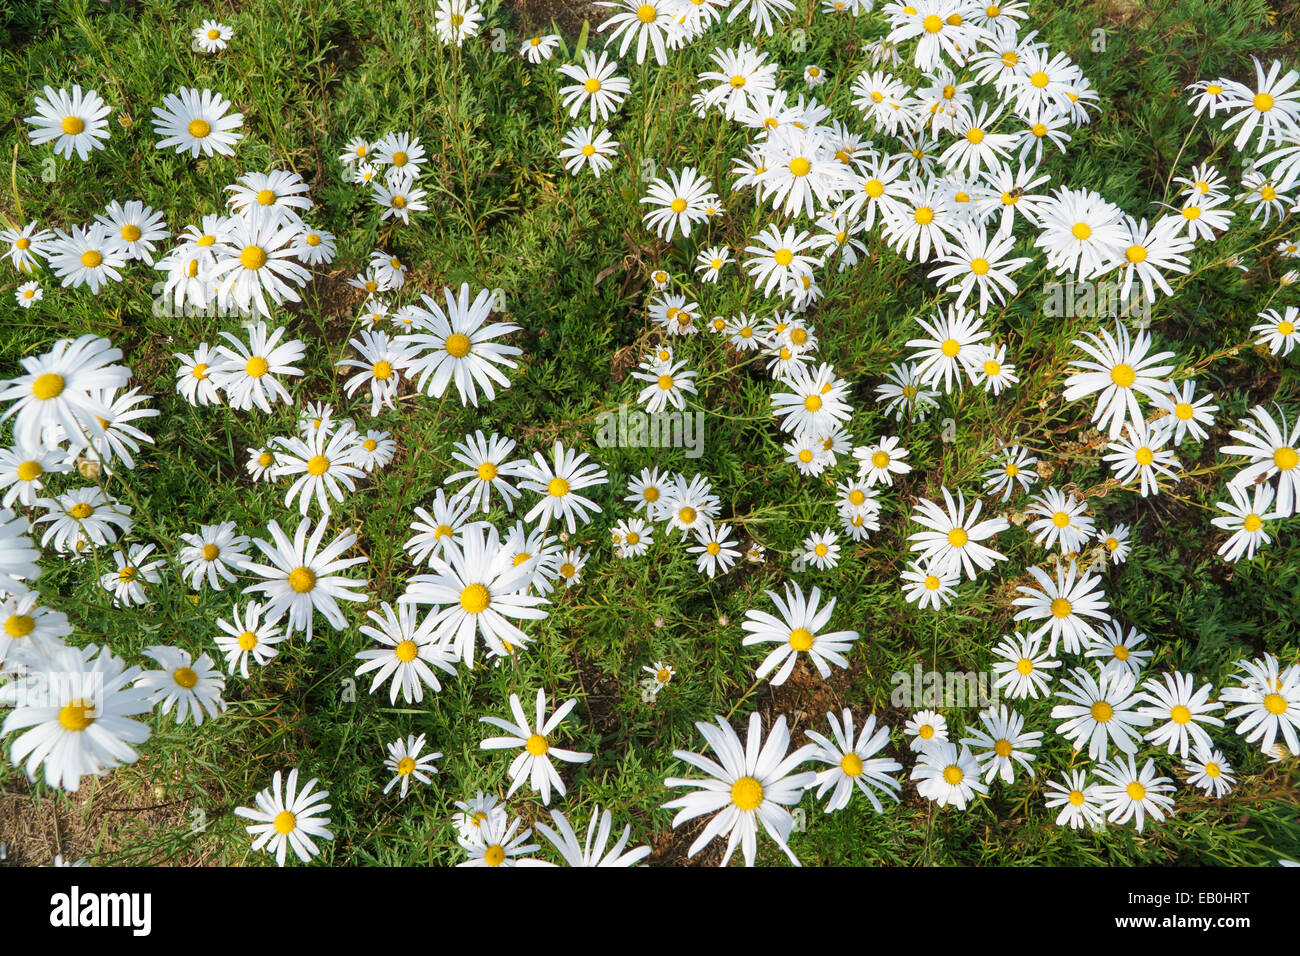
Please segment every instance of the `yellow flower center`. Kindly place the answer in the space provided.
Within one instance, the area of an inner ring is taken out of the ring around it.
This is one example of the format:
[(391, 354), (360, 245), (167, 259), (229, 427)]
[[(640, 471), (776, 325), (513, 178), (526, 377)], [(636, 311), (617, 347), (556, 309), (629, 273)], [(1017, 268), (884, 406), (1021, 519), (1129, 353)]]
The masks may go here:
[(399, 167), (406, 165), (409, 159), (407, 154), (402, 151), (395, 151), (392, 156), (392, 165)]
[(1171, 710), (1170, 715), (1172, 720), (1176, 723), (1181, 724), (1185, 724), (1190, 721), (1192, 716), (1189, 708), (1181, 704), (1177, 704)]
[(1113, 709), (1111, 705), (1105, 701), (1097, 701), (1090, 707), (1090, 713), (1094, 720), (1101, 723), (1109, 722), (1113, 716)]
[(1253, 532), (1258, 530), (1262, 525), (1262, 518), (1257, 514), (1252, 513), (1245, 516), (1243, 520), (1243, 528), (1248, 532)]
[(1204, 765), (1204, 773), (1212, 778), (1219, 778), (1223, 772), (1217, 763), (1209, 762)]
[(309, 459), (306, 466), (308, 473), (314, 476), (320, 476), (326, 473), (330, 467), (330, 463), (327, 457), (320, 455), (316, 455)]
[(679, 520), (684, 524), (691, 524), (696, 520), (697, 514), (696, 510), (689, 505), (680, 509), (678, 513)]
[(269, 368), (269, 364), (265, 358), (258, 356), (252, 356), (247, 361), (245, 367), (245, 371), (248, 376), (255, 378), (260, 378), (268, 372)]
[(296, 816), (291, 812), (286, 810), (280, 812), (273, 821), (276, 832), (282, 835), (286, 835), (294, 831), (296, 827)]
[(240, 257), (241, 265), (245, 268), (251, 270), (258, 270), (265, 266), (267, 259), (267, 254), (261, 247), (254, 245), (249, 245), (242, 250)]
[(61, 128), (64, 133), (68, 135), (76, 135), (82, 133), (85, 128), (85, 123), (80, 117), (74, 116), (68, 116), (63, 119), (61, 123)]
[(81, 255), (80, 260), (82, 266), (93, 269), (101, 265), (103, 261), (103, 255), (99, 252), (92, 249), (85, 252)]
[(15, 614), (10, 616), (6, 621), (4, 627), (6, 634), (13, 638), (24, 638), (33, 631), (35, 626), (34, 618), (28, 615)]
[(197, 674), (192, 668), (186, 667), (180, 667), (173, 674), (173, 678), (176, 684), (185, 689), (190, 689), (197, 685), (199, 679)]
[(1145, 467), (1151, 465), (1154, 459), (1154, 454), (1149, 447), (1143, 446), (1137, 449), (1134, 453), (1135, 459), (1138, 464)]
[(739, 810), (746, 811), (754, 810), (762, 803), (763, 795), (763, 786), (753, 777), (746, 776), (739, 779), (732, 785), (731, 792), (732, 801)]
[(396, 657), (403, 663), (408, 663), (415, 659), (418, 655), (418, 647), (414, 641), (408, 639), (400, 642), (395, 646), (394, 651)]
[(487, 865), (493, 867), (500, 866), (504, 861), (506, 856), (505, 851), (501, 845), (494, 844), (485, 850), (483, 858)]
[(890, 461), (888, 454), (881, 449), (872, 454), (871, 461), (873, 466), (878, 469), (883, 469), (887, 467)]
[(93, 712), (94, 708), (93, 704), (83, 699), (77, 699), (70, 702), (61, 709), (58, 718), (60, 725), (71, 732), (83, 731), (94, 722)]
[(934, 217), (933, 211), (930, 207), (922, 206), (915, 211), (914, 216), (915, 222), (920, 225), (928, 225), (933, 221)]
[(595, 153), (595, 147), (589, 143), (583, 145), (581, 148), (581, 152), (584, 156), (589, 157)]
[(971, 263), (971, 271), (978, 276), (986, 275), (990, 270), (990, 265), (986, 259), (982, 258), (974, 258)]
[(983, 370), (986, 376), (990, 378), (996, 378), (1000, 375), (1001, 367), (996, 361), (988, 360), (983, 364)]
[(1092, 229), (1086, 222), (1078, 222), (1072, 227), (1071, 232), (1075, 239), (1086, 240), (1091, 236)]
[(1269, 112), (1273, 107), (1275, 102), (1273, 96), (1267, 93), (1259, 93), (1253, 99), (1253, 104), (1256, 109), (1261, 112)]
[(637, 18), (643, 23), (650, 23), (655, 21), (658, 16), (658, 10), (652, 5), (647, 3), (639, 6), (636, 12)]
[(85, 502), (81, 502), (74, 505), (68, 511), (69, 515), (78, 520), (83, 520), (89, 517), (93, 514), (94, 510), (93, 506)]
[(1072, 609), (1071, 603), (1067, 600), (1063, 598), (1056, 598), (1051, 602), (1050, 609), (1053, 616), (1059, 619), (1067, 618), (1071, 613)]
[(1202, 213), (1200, 206), (1189, 206), (1182, 210), (1182, 213), (1184, 217), (1190, 220), (1199, 219)]
[(968, 542), (969, 538), (968, 533), (962, 528), (954, 528), (947, 534), (947, 539), (950, 545), (954, 547), (962, 547)]
[(128, 242), (134, 242), (140, 239), (142, 233), (139, 227), (133, 224), (128, 224), (121, 227), (120, 234), (122, 239)]
[(549, 748), (547, 741), (544, 737), (538, 734), (531, 734), (526, 741), (526, 748), (529, 753), (534, 756), (541, 756), (546, 754)]
[(1122, 363), (1115, 366), (1111, 371), (1110, 376), (1114, 384), (1120, 387), (1125, 388), (1132, 386), (1136, 378), (1136, 373), (1132, 366)]
[(932, 34), (940, 32), (943, 26), (943, 21), (938, 15), (930, 14), (923, 19), (922, 24), (925, 31)]
[(1139, 801), (1143, 800), (1146, 794), (1146, 788), (1140, 783), (1134, 780), (1126, 788), (1126, 792), (1130, 799), (1134, 801)]
[(485, 610), (490, 604), (490, 593), (484, 585), (475, 583), (469, 585), (462, 590), (459, 601), (461, 606), (467, 613), (478, 614)]
[(792, 631), (788, 639), (791, 647), (796, 651), (807, 651), (813, 646), (814, 636), (807, 628), (800, 627)]
[(1016, 668), (1019, 674), (1028, 676), (1034, 669), (1034, 665), (1032, 660), (1027, 658), (1022, 658), (1017, 661)]
[(1283, 471), (1289, 471), (1295, 469), (1300, 460), (1300, 456), (1294, 448), (1287, 446), (1283, 446), (1274, 451), (1273, 460), (1276, 466)]
[(797, 157), (790, 162), (789, 167), (790, 172), (796, 177), (802, 177), (807, 176), (811, 169), (811, 165), (810, 161), (803, 157)]
[(1129, 648), (1122, 644), (1117, 644), (1112, 649), (1112, 653), (1115, 659), (1123, 662), (1129, 659), (1131, 652)]
[(288, 582), (293, 591), (297, 593), (307, 593), (315, 587), (316, 581), (316, 575), (312, 570), (306, 567), (299, 567), (288, 574)]
[(1289, 706), (1288, 702), (1281, 694), (1275, 693), (1269, 693), (1263, 699), (1263, 703), (1266, 710), (1273, 715), (1281, 715), (1287, 712)]
[(467, 335), (460, 333), (454, 333), (446, 338), (445, 347), (446, 351), (454, 358), (463, 358), (469, 354), (471, 350), (471, 341)]
[(204, 560), (209, 561), (215, 560), (220, 555), (220, 549), (217, 545), (209, 543), (203, 546), (201, 553)]
[(1135, 244), (1128, 247), (1125, 254), (1128, 262), (1136, 264), (1146, 261), (1147, 256), (1147, 250), (1144, 246)]
[(857, 754), (853, 753), (845, 753), (840, 762), (840, 768), (847, 776), (855, 778), (861, 775), (863, 771), (863, 762)]
[(44, 472), (43, 466), (39, 463), (35, 461), (26, 461), (19, 464), (16, 471), (17, 477), (20, 481), (30, 482), (35, 480), (41, 476)]
[(264, 206), (268, 206), (273, 204), (277, 198), (275, 192), (269, 188), (265, 188), (256, 192), (256, 199), (257, 203)]
[(957, 786), (964, 780), (964, 773), (959, 766), (954, 764), (946, 767), (943, 772), (943, 778), (950, 786)]
[(396, 194), (391, 197), (390, 202), (391, 206), (396, 209), (402, 209), (406, 207), (407, 201), (405, 197), (399, 194)]
[(670, 207), (673, 212), (679, 214), (685, 211), (688, 205), (686, 200), (680, 197), (677, 197), (671, 202)]
[(1041, 89), (1046, 87), (1049, 82), (1049, 77), (1044, 71), (1035, 71), (1030, 78), (1033, 85), (1037, 88)]
[(1263, 200), (1271, 202), (1276, 199), (1277, 195), (1276, 189), (1274, 187), (1266, 185), (1260, 189), (1260, 194)]
[(250, 651), (257, 645), (258, 641), (255, 633), (251, 631), (243, 631), (238, 638), (238, 645), (241, 650), (246, 651)]
[(401, 776), (408, 776), (415, 770), (415, 761), (409, 757), (404, 757), (397, 762), (397, 773)]
[(562, 497), (568, 494), (570, 490), (570, 485), (568, 481), (561, 477), (555, 477), (548, 482), (547, 489), (549, 495), (555, 497)]

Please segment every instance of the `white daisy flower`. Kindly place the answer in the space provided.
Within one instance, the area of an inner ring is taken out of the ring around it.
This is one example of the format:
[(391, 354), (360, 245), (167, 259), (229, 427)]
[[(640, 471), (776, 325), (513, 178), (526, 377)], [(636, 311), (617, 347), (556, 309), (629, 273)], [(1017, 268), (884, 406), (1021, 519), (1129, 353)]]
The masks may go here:
[(414, 604), (399, 602), (396, 612), (388, 602), (382, 602), (379, 611), (369, 610), (366, 615), (376, 626), (362, 625), (360, 632), (379, 643), (380, 647), (358, 652), (354, 657), (362, 662), (355, 671), (357, 677), (376, 672), (368, 692), (373, 693), (389, 680), (390, 703), (395, 705), (400, 691), (405, 704), (423, 702), (425, 686), (436, 693), (442, 690), (435, 668), (455, 676), (455, 659), (448, 642), (435, 634), (435, 617), (432, 612), (421, 617)]
[(102, 149), (109, 136), (107, 118), (111, 110), (95, 90), (82, 91), (80, 85), (74, 85), (71, 92), (46, 85), (43, 89), (43, 96), (36, 97), (34, 114), (23, 119), (34, 129), (27, 131), (32, 146), (54, 141), (54, 153), (70, 160), (75, 151), (82, 162), (88, 160), (90, 151)]
[(279, 653), (276, 644), (286, 639), (273, 616), (262, 617), (263, 605), (253, 600), (241, 610), (237, 605), (231, 609), (231, 620), (217, 619), (217, 626), (225, 633), (213, 637), (218, 649), (225, 655), (228, 673), (233, 675), (237, 667), (244, 679), (250, 678), (248, 664), (250, 656), (258, 666), (264, 666)]
[(569, 750), (554, 746), (549, 738), (576, 705), (577, 699), (568, 700), (547, 717), (545, 691), (539, 688), (536, 699), (535, 723), (530, 725), (517, 694), (511, 694), (509, 703), (515, 723), (496, 717), (481, 717), (480, 721), (504, 730), (509, 736), (484, 738), (479, 744), (483, 750), (523, 748), (507, 770), (512, 782), (506, 796), (507, 800), (527, 781), (532, 791), (539, 793), (544, 805), (548, 805), (553, 790), (563, 797), (567, 790), (552, 762), (552, 758), (568, 763), (584, 763), (591, 760), (594, 754)]
[(512, 552), (503, 546), (495, 527), (480, 525), (465, 528), (460, 538), (447, 542), (442, 556), (430, 554), (428, 561), (433, 573), (413, 576), (399, 602), (435, 605), (438, 609), (434, 618), (436, 640), (449, 639), (454, 643), (454, 655), (472, 668), (477, 637), (481, 636), (488, 649), (498, 655), (529, 643), (529, 637), (508, 619), (542, 620), (548, 612), (537, 605), (548, 603), (546, 598), (524, 592), (532, 572), (525, 566), (514, 567)]
[(431, 783), (431, 774), (439, 772), (434, 762), (444, 755), (440, 752), (422, 753), (426, 740), (426, 734), (415, 735), (411, 734), (404, 739), (399, 739), (387, 745), (388, 755), (383, 765), (394, 775), (383, 791), (385, 795), (400, 783), (400, 797), (405, 799), (412, 779), (426, 785)]
[(273, 518), (266, 527), (273, 540), (253, 539), (254, 543), (270, 563), (262, 564), (250, 559), (244, 562), (242, 570), (266, 580), (243, 588), (245, 594), (263, 593), (267, 595), (266, 608), (268, 615), (278, 617), (287, 611), (285, 630), (287, 636), (302, 630), (309, 642), (312, 638), (315, 614), (318, 610), (335, 630), (343, 630), (347, 623), (337, 601), (365, 601), (366, 580), (348, 577), (338, 573), (369, 560), (364, 555), (348, 558), (341, 557), (357, 540), (356, 533), (343, 533), (322, 548), (327, 526), (323, 520), (313, 528), (311, 520), (305, 518), (297, 525), (292, 542)]
[(183, 648), (159, 645), (145, 648), (142, 653), (156, 662), (161, 669), (145, 671), (136, 681), (136, 687), (144, 688), (150, 693), (151, 705), (161, 705), (160, 713), (165, 716), (175, 709), (177, 724), (185, 723), (189, 717), (195, 726), (202, 725), (205, 715), (214, 719), (228, 707), (222, 696), (225, 684), (224, 678), (214, 666), (210, 657), (205, 652), (197, 660)]
[(795, 768), (812, 757), (817, 747), (810, 743), (788, 753), (790, 739), (784, 716), (777, 717), (764, 743), (759, 713), (751, 713), (744, 745), (723, 716), (715, 717), (717, 727), (700, 721), (694, 724), (718, 759), (687, 751), (675, 749), (674, 756), (709, 775), (704, 779), (668, 777), (664, 782), (667, 787), (694, 787), (695, 791), (665, 803), (663, 809), (677, 809), (673, 827), (705, 815), (714, 815), (687, 851), (691, 858), (716, 837), (725, 835), (729, 840), (721, 864), (725, 866), (739, 845), (747, 867), (754, 864), (759, 823), (796, 866), (800, 863), (786, 844), (794, 828), (794, 818), (788, 807), (799, 803), (805, 789), (815, 783), (815, 772), (794, 773)]
[(298, 785), (298, 768), (292, 769), (282, 787), (281, 771), (276, 770), (271, 787), (255, 795), (255, 808), (239, 807), (234, 810), (236, 815), (255, 822), (245, 829), (255, 837), (251, 846), (254, 851), (265, 849), (274, 852), (278, 866), (284, 866), (287, 848), (292, 848), (299, 861), (306, 863), (320, 852), (315, 840), (333, 840), (333, 834), (328, 828), (329, 818), (322, 815), (330, 809), (328, 791), (315, 789), (320, 781), (313, 777), (299, 790)]
[(1018, 586), (1017, 591), (1026, 596), (1013, 599), (1012, 605), (1025, 608), (1015, 615), (1014, 620), (1043, 621), (1031, 634), (1035, 637), (1050, 634), (1049, 655), (1054, 655), (1059, 642), (1066, 653), (1079, 653), (1087, 642), (1099, 636), (1085, 617), (1109, 622), (1109, 606), (1101, 587), (1100, 577), (1085, 572), (1080, 574), (1076, 562), (1071, 561), (1067, 564), (1057, 564), (1055, 581), (1041, 568), (1032, 566), (1027, 569), (1039, 587)]
[(900, 763), (890, 758), (876, 756), (889, 742), (889, 728), (883, 725), (877, 727), (875, 714), (868, 715), (855, 740), (853, 713), (847, 707), (842, 710), (842, 724), (834, 713), (827, 713), (833, 740), (811, 730), (804, 732), (818, 747), (810, 756), (811, 760), (829, 765), (830, 769), (818, 772), (813, 782), (818, 788), (816, 797), (821, 800), (831, 793), (823, 812), (831, 813), (847, 806), (855, 788), (865, 795), (877, 813), (884, 811), (876, 790), (897, 803), (902, 784), (892, 774), (903, 769)]
[(780, 686), (790, 676), (800, 652), (807, 655), (823, 679), (831, 675), (830, 663), (845, 669), (849, 666), (844, 653), (859, 636), (857, 631), (824, 632), (835, 610), (836, 598), (830, 598), (825, 605), (819, 608), (822, 596), (819, 588), (814, 586), (806, 598), (797, 584), (791, 584), (786, 587), (783, 598), (770, 590), (764, 592), (777, 607), (780, 617), (750, 608), (741, 627), (748, 633), (742, 642), (743, 647), (761, 643), (776, 643), (777, 647), (770, 652), (756, 670), (755, 676), (759, 681), (775, 670), (772, 686)]
[(1140, 744), (1141, 729), (1153, 723), (1151, 716), (1137, 708), (1144, 696), (1135, 692), (1135, 678), (1126, 671), (1102, 670), (1098, 679), (1082, 668), (1074, 668), (1068, 677), (1063, 677), (1057, 695), (1069, 703), (1053, 706), (1051, 717), (1064, 720), (1055, 730), (1068, 739), (1076, 751), (1087, 747), (1089, 759), (1096, 761), (1106, 760), (1111, 743), (1125, 754), (1135, 754)]
[(159, 138), (156, 149), (174, 147), (177, 154), (189, 152), (193, 159), (202, 151), (205, 156), (220, 155), (230, 156), (234, 154), (234, 144), (245, 136), (239, 130), (243, 124), (243, 113), (226, 113), (232, 104), (222, 96), (206, 89), (182, 88), (175, 94), (165, 95), (162, 107), (153, 107), (153, 130)]
[(180, 538), (186, 544), (179, 550), (179, 559), (182, 566), (182, 577), (192, 590), (199, 591), (205, 576), (210, 587), (219, 591), (224, 588), (223, 582), (234, 583), (237, 579), (230, 567), (241, 568), (250, 540), (247, 536), (235, 533), (236, 524), (233, 520), (214, 525), (203, 525), (197, 533), (181, 533)]

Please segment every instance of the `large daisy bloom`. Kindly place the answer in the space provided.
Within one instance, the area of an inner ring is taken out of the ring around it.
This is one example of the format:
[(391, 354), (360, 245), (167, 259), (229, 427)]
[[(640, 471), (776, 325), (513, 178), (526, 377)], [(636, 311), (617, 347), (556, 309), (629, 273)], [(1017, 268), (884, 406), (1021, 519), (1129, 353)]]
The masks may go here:
[(777, 647), (770, 652), (757, 669), (755, 679), (762, 679), (773, 671), (777, 671), (771, 682), (775, 686), (784, 683), (792, 671), (799, 653), (805, 652), (823, 678), (830, 676), (830, 663), (846, 669), (849, 663), (843, 653), (860, 635), (855, 631), (823, 632), (832, 617), (837, 600), (833, 597), (820, 609), (821, 591), (815, 586), (806, 598), (797, 585), (788, 585), (783, 598), (772, 591), (764, 591), (777, 607), (780, 617), (753, 609), (747, 611), (742, 627), (748, 633), (741, 643), (745, 646), (760, 643), (776, 643)]
[(481, 635), (489, 650), (498, 655), (528, 643), (529, 639), (510, 619), (541, 620), (548, 613), (537, 605), (548, 603), (544, 597), (528, 594), (525, 590), (533, 572), (527, 565), (514, 566), (512, 552), (502, 545), (497, 529), (485, 523), (465, 528), (460, 539), (448, 540), (443, 555), (430, 554), (428, 560), (433, 573), (416, 575), (410, 579), (408, 589), (398, 601), (437, 605), (435, 639), (451, 638), (457, 656), (469, 667), (473, 666), (477, 638)]
[(134, 763), (138, 755), (131, 745), (143, 743), (151, 735), (148, 726), (132, 718), (152, 709), (146, 689), (131, 686), (142, 673), (139, 667), (126, 668), (123, 660), (92, 643), (83, 648), (64, 647), (42, 660), (18, 681), (16, 707), (8, 714), (0, 731), (0, 738), (26, 728), (12, 743), (10, 754), (14, 767), (24, 763), (28, 778), (35, 781), (37, 769), (43, 766), (46, 785), (76, 792), (82, 775), (102, 776), (117, 765)]
[(317, 778), (310, 779), (300, 790), (297, 785), (299, 771), (295, 767), (282, 786), (281, 771), (276, 770), (271, 787), (258, 793), (255, 798), (255, 808), (239, 807), (234, 810), (236, 815), (255, 822), (245, 829), (255, 837), (251, 849), (274, 851), (278, 866), (284, 866), (287, 848), (292, 848), (299, 860), (305, 863), (320, 852), (313, 839), (332, 840), (334, 835), (327, 827), (330, 821), (324, 815), (332, 806), (324, 802), (329, 796), (328, 791), (315, 789), (319, 782)]
[(787, 844), (796, 821), (788, 808), (800, 802), (804, 790), (815, 782), (816, 772), (794, 772), (796, 767), (812, 757), (816, 747), (810, 743), (787, 753), (790, 741), (784, 715), (777, 718), (764, 743), (759, 713), (751, 713), (744, 745), (723, 716), (715, 717), (717, 726), (702, 722), (694, 724), (718, 759), (687, 751), (674, 750), (674, 756), (709, 775), (705, 778), (666, 778), (665, 787), (693, 787), (697, 790), (663, 804), (665, 809), (677, 809), (673, 827), (707, 814), (714, 815), (687, 851), (691, 858), (716, 837), (725, 835), (729, 840), (721, 864), (726, 865), (739, 844), (747, 867), (754, 864), (759, 823), (795, 865), (801, 865)]
[(246, 594), (263, 593), (268, 596), (265, 605), (268, 616), (273, 618), (287, 612), (286, 635), (303, 630), (308, 641), (312, 640), (315, 611), (320, 611), (335, 630), (343, 630), (347, 623), (337, 601), (365, 601), (368, 597), (362, 590), (368, 581), (344, 576), (338, 573), (368, 560), (364, 555), (350, 558), (339, 557), (357, 541), (356, 533), (341, 534), (322, 549), (327, 524), (323, 521), (314, 527), (308, 518), (298, 524), (292, 542), (274, 519), (266, 527), (273, 540), (254, 539), (254, 543), (271, 563), (263, 565), (250, 559), (243, 562), (243, 570), (266, 579), (243, 589)]
[(196, 159), (201, 150), (206, 156), (219, 155), (234, 155), (233, 145), (245, 135), (237, 131), (243, 126), (243, 113), (227, 113), (231, 103), (218, 94), (206, 89), (182, 88), (176, 93), (165, 96), (161, 107), (154, 107), (153, 131), (160, 138), (156, 144), (157, 150), (174, 146), (177, 153), (189, 152)]
[(878, 813), (884, 810), (875, 790), (898, 802), (901, 785), (892, 774), (903, 769), (900, 763), (890, 758), (875, 756), (889, 743), (889, 728), (883, 725), (877, 726), (875, 714), (868, 715), (856, 739), (852, 711), (847, 707), (842, 710), (842, 721), (833, 713), (826, 714), (834, 740), (812, 730), (804, 732), (818, 747), (811, 759), (831, 768), (819, 772), (814, 782), (818, 788), (816, 796), (820, 799), (831, 793), (823, 812), (829, 813), (846, 807), (855, 788), (863, 793)]
[(111, 110), (95, 90), (83, 90), (75, 84), (70, 95), (67, 90), (57, 90), (47, 85), (35, 101), (36, 113), (25, 118), (25, 122), (34, 128), (27, 133), (32, 144), (37, 145), (53, 141), (55, 154), (70, 160), (74, 151), (82, 161), (87, 160), (91, 150), (102, 149), (109, 136), (107, 118)]
[(1294, 664), (1282, 671), (1276, 657), (1266, 653), (1261, 659), (1240, 662), (1239, 669), (1245, 673), (1239, 678), (1239, 686), (1226, 688), (1220, 693), (1221, 700), (1238, 705), (1225, 713), (1227, 720), (1240, 721), (1236, 731), (1251, 743), (1259, 742), (1262, 753), (1270, 753), (1280, 733), (1292, 755), (1300, 755), (1300, 672), (1300, 666)]
[(487, 323), (492, 311), (493, 293), (486, 289), (480, 290), (471, 303), (468, 283), (463, 283), (454, 298), (451, 288), (443, 288), (446, 311), (427, 295), (421, 296), (424, 307), (411, 307), (415, 330), (407, 336), (406, 342), (416, 357), (410, 361), (409, 375), (418, 378), (417, 387), (431, 397), (440, 398), (453, 381), (463, 404), (478, 406), (479, 390), (483, 391), (489, 401), (496, 397), (496, 386), (509, 387), (510, 382), (498, 366), (517, 367), (513, 357), (522, 354), (522, 349), (497, 343), (492, 339), (519, 330), (517, 324), (501, 322)]
[(555, 747), (548, 739), (577, 704), (576, 698), (568, 700), (547, 717), (545, 691), (539, 688), (536, 698), (535, 722), (530, 725), (518, 696), (512, 693), (509, 703), (515, 723), (496, 717), (481, 717), (480, 721), (505, 730), (508, 736), (486, 738), (479, 744), (483, 750), (522, 748), (507, 772), (513, 782), (506, 795), (507, 800), (527, 781), (532, 790), (539, 793), (544, 805), (549, 803), (553, 788), (562, 797), (567, 791), (551, 760), (553, 758), (569, 763), (586, 763), (595, 755)]
[(925, 498), (920, 499), (912, 516), (913, 520), (930, 530), (911, 535), (912, 550), (922, 552), (922, 559), (936, 570), (957, 575), (963, 572), (973, 580), (976, 576), (976, 567), (987, 571), (997, 561), (1006, 559), (1005, 555), (979, 542), (1009, 528), (1009, 523), (1001, 517), (978, 520), (983, 502), (976, 501), (967, 516), (964, 495), (961, 491), (956, 502), (945, 486), (943, 492), (946, 509)]
[(16, 416), (13, 435), (18, 444), (53, 447), (65, 439), (88, 433), (93, 437), (101, 437), (104, 431), (100, 421), (113, 418), (112, 410), (97, 395), (126, 386), (131, 370), (117, 363), (123, 354), (107, 339), (86, 333), (75, 340), (61, 339), (46, 353), (21, 359), (23, 374), (0, 383), (0, 400), (13, 403), (0, 418), (0, 422)]
[(1279, 413), (1280, 427), (1263, 406), (1256, 406), (1250, 410), (1253, 418), (1242, 421), (1246, 428), (1231, 431), (1230, 435), (1242, 444), (1220, 447), (1219, 452), (1224, 455), (1241, 455), (1251, 459), (1251, 463), (1233, 478), (1229, 483), (1245, 490), (1261, 478), (1269, 480), (1276, 476), (1278, 484), (1275, 512), (1280, 519), (1291, 516), (1300, 504), (1300, 415), (1288, 431), (1285, 417)]

